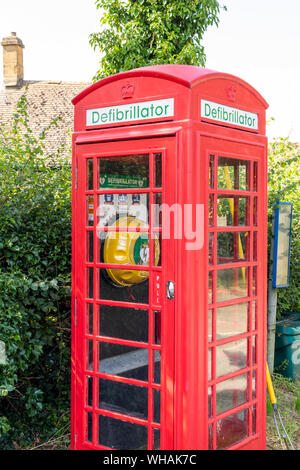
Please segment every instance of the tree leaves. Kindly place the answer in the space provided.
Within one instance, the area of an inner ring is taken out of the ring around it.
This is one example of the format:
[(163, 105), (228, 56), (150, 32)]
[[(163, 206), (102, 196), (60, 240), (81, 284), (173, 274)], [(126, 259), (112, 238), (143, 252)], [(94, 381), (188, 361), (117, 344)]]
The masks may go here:
[(121, 0), (108, 1), (104, 0), (96, 0), (96, 8), (101, 10), (102, 16), (100, 21), (101, 31), (90, 35), (90, 45), (101, 53), (100, 67), (93, 80), (97, 80), (118, 72), (153, 64), (178, 64), (205, 65), (205, 57), (204, 48), (201, 42), (204, 34), (209, 25), (218, 25), (218, 17), (220, 6), (218, 0), (174, 0), (170, 1), (162, 0), (130, 0), (126, 2)]
[(279, 137), (269, 144), (268, 161), (268, 198), (269, 248), (270, 248), (272, 232), (272, 212), (276, 201), (293, 202), (293, 208), (292, 237), (291, 245), (290, 266), (290, 284), (288, 288), (278, 289), (278, 314), (285, 310), (294, 311), (300, 311), (300, 273), (299, 269), (300, 259), (300, 222), (299, 218), (300, 210), (300, 150), (299, 145), (293, 143), (287, 138)]

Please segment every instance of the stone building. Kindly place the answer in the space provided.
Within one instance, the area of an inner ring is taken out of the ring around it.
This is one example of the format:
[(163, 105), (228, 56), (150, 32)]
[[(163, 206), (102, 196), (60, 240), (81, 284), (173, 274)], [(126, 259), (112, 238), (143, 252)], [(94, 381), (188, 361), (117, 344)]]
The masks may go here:
[[(71, 141), (70, 135), (73, 129), (73, 118), (74, 114), (73, 109), (72, 98), (78, 94), (91, 83), (76, 82), (24, 80), (23, 50), (24, 46), (21, 40), (17, 36), (13, 31), (10, 36), (3, 38), (1, 44), (3, 48), (3, 66), (4, 88), (0, 92), (0, 123), (8, 123), (12, 118), (13, 113), (19, 98), (26, 92), (28, 99), (29, 126), (37, 137), (46, 126), (54, 119), (61, 116), (62, 120), (58, 122), (58, 126), (53, 128), (48, 134), (45, 140), (46, 150), (48, 154), (55, 152), (58, 147), (62, 145), (66, 145), (66, 150), (69, 146)], [(69, 156), (67, 149), (64, 153)]]

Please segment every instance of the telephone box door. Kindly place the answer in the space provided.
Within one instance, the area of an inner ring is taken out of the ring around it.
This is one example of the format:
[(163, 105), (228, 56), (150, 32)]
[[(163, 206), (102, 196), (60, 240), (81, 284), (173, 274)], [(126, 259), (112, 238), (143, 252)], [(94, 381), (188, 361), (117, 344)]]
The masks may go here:
[(73, 272), (74, 313), (73, 318), (73, 391), (72, 444), (74, 449), (173, 449), (174, 300), (167, 295), (167, 282), (174, 282), (174, 252), (173, 241), (164, 239), (163, 234), (165, 221), (160, 209), (162, 203), (172, 205), (175, 199), (175, 137), (77, 145), (76, 151), (73, 199), (73, 237), (74, 241)]
[(229, 142), (221, 139), (202, 138), (203, 147), (202, 158), (206, 158), (209, 171), (209, 189), (207, 197), (207, 205), (209, 209), (208, 227), (209, 241), (208, 344), (208, 387), (209, 449), (237, 448), (265, 449), (265, 371), (266, 351), (265, 347), (266, 313), (267, 205), (266, 182), (266, 148), (258, 143)]

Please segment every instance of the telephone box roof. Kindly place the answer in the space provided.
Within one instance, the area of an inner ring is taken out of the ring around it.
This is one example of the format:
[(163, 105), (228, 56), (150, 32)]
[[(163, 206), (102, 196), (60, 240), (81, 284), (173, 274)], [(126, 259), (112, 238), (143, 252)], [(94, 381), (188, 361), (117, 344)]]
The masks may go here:
[(253, 87), (243, 80), (230, 74), (223, 73), (197, 66), (175, 64), (167, 65), (156, 65), (139, 68), (115, 74), (98, 81), (84, 90), (72, 100), (74, 106), (83, 98), (95, 90), (114, 81), (126, 78), (149, 76), (156, 78), (163, 78), (167, 80), (173, 81), (186, 87), (191, 88), (203, 81), (220, 78), (226, 78), (237, 82), (243, 85), (253, 93), (266, 109), (269, 105), (262, 96)]

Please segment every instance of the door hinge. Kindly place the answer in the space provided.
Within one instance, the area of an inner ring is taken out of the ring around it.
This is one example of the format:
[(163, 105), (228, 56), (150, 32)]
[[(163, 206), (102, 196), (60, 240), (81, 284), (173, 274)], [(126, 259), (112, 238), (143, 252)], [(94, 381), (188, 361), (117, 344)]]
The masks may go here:
[(74, 306), (75, 318), (75, 326), (77, 326), (77, 298), (75, 298)]

